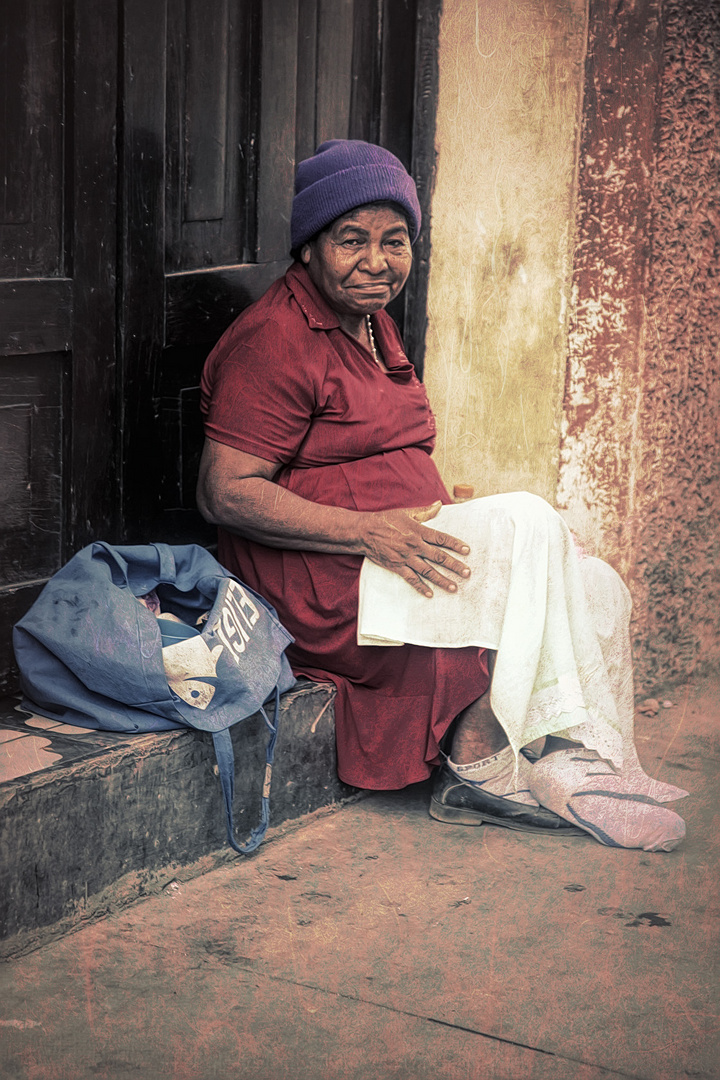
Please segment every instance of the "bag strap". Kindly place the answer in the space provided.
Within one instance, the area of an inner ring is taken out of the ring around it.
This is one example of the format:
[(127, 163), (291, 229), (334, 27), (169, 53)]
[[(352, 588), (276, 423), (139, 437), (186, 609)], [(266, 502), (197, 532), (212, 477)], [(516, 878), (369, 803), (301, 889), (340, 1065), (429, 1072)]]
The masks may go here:
[(233, 747), (229, 727), (213, 733), (213, 740), (225, 804), (227, 836), (228, 842), (233, 849), (241, 854), (248, 855), (257, 849), (264, 839), (269, 824), (270, 812), (270, 792), (275, 745), (278, 731), (280, 694), (279, 686), (275, 686), (274, 724), (270, 721), (263, 707), (259, 709), (270, 731), (266, 750), (266, 763), (261, 802), (261, 823), (252, 831), (249, 840), (242, 846), (236, 842), (234, 835), (233, 809), (235, 772)]
[(160, 581), (172, 584), (176, 581), (177, 576), (175, 559), (171, 547), (165, 543), (158, 542), (152, 545), (157, 551), (159, 562), (158, 577)]

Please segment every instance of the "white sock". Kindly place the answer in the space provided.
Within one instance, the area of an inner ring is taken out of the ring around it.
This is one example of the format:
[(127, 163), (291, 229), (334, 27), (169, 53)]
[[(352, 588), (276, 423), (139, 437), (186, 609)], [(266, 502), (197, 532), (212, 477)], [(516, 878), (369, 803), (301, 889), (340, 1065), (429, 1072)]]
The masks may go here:
[(529, 775), (532, 770), (530, 762), (521, 754), (516, 767), (515, 757), (512, 749), (509, 745), (493, 756), (468, 764), (456, 764), (449, 757), (447, 762), (449, 767), (461, 780), (474, 784), (490, 794), (532, 806), (539, 805), (531, 793), (529, 785)]

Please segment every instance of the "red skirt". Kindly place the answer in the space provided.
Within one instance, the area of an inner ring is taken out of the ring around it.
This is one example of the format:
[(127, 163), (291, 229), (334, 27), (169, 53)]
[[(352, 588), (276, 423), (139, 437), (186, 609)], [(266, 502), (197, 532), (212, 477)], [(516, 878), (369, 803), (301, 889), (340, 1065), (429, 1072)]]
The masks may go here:
[(478, 648), (436, 649), (410, 645), (398, 647), (356, 645), (358, 582), (362, 559), (356, 556), (280, 550), (249, 542), (220, 530), (218, 555), (221, 562), (270, 602), (296, 641), (286, 652), (295, 673), (320, 681), (331, 681), (338, 688), (335, 709), (338, 773), (343, 782), (361, 788), (380, 790), (396, 789), (426, 779), (437, 762), (440, 742), (455, 717), (486, 691), (489, 681), (486, 651)]

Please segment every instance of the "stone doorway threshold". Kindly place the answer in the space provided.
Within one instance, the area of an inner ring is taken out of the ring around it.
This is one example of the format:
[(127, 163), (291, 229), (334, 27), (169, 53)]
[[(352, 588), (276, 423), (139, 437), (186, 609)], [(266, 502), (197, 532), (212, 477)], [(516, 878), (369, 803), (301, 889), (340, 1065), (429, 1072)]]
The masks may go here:
[[(20, 710), (17, 700), (5, 699), (0, 716), (0, 956), (25, 951), (80, 924), (155, 891), (181, 874), (185, 879), (237, 858), (225, 842), (225, 819), (211, 736), (188, 729), (135, 736), (95, 731), (57, 723)], [(272, 786), (271, 823), (276, 827), (357, 794), (337, 779), (334, 730), (334, 687), (305, 681), (283, 696)], [(235, 831), (241, 841), (258, 822), (265, 765), (266, 728), (259, 714), (233, 727), (236, 764)]]

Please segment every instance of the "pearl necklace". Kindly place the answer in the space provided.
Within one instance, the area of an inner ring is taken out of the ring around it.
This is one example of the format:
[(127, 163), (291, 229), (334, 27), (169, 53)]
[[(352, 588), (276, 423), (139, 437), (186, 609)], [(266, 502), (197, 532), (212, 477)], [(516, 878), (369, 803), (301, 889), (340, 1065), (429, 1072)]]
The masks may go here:
[(376, 345), (372, 328), (370, 315), (366, 315), (366, 323), (371, 349), (374, 360), (377, 365), (381, 366), (379, 355)]

